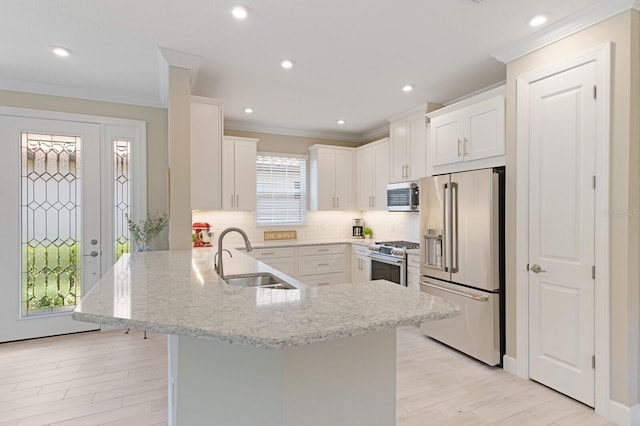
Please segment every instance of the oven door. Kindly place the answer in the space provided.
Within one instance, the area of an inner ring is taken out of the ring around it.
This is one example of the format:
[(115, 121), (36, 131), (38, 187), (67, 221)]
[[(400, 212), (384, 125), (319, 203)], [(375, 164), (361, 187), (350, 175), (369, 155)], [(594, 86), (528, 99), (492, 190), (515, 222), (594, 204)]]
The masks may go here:
[(371, 280), (386, 280), (403, 286), (407, 286), (406, 279), (406, 261), (403, 259), (393, 258), (374, 254), (370, 254), (369, 257), (371, 261)]

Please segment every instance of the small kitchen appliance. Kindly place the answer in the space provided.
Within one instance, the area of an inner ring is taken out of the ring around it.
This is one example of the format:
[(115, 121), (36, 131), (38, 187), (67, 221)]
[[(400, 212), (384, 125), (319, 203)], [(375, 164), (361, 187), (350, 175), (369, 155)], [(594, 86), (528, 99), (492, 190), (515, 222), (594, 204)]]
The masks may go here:
[(354, 219), (353, 220), (352, 233), (352, 237), (358, 239), (364, 238), (363, 233), (363, 220), (358, 218)]
[(194, 247), (212, 247), (212, 245), (214, 234), (209, 223), (203, 222), (197, 222), (192, 225), (194, 236), (193, 243), (194, 241)]
[(407, 250), (419, 248), (419, 244), (405, 241), (386, 241), (384, 242), (376, 242), (369, 247), (369, 256), (371, 263), (371, 280), (383, 279), (403, 286), (407, 286)]
[(417, 181), (410, 181), (408, 182), (404, 182), (389, 184), (387, 186), (387, 201), (388, 211), (419, 212), (419, 185)]

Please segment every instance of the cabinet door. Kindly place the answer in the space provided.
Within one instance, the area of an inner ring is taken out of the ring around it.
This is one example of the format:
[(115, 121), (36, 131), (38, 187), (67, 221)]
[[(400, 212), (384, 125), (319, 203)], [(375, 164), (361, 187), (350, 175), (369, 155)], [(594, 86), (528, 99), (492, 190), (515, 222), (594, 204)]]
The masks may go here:
[(490, 157), (504, 155), (505, 153), (505, 99), (501, 96), (486, 100), (468, 108), (468, 115), (466, 120), (465, 139), (465, 160), (473, 160)]
[(433, 161), (433, 165), (443, 165), (461, 161), (463, 160), (462, 151), (462, 131), (459, 113), (452, 113), (433, 118), (431, 121), (430, 132), (431, 154)]
[(255, 211), (256, 207), (256, 193), (257, 189), (256, 182), (256, 166), (257, 144), (252, 141), (235, 140), (235, 172), (234, 176), (235, 180), (235, 210)]
[(225, 210), (232, 210), (235, 206), (235, 164), (234, 143), (233, 139), (224, 138), (222, 142), (222, 163), (221, 167), (222, 175), (222, 208)]
[(374, 184), (373, 191), (373, 209), (378, 210), (387, 210), (387, 186), (389, 182), (389, 155), (390, 145), (388, 141), (377, 145), (373, 149), (374, 165), (371, 176)]
[(335, 150), (335, 165), (334, 170), (335, 176), (334, 180), (336, 201), (336, 208), (340, 210), (349, 210), (353, 209), (353, 152), (345, 150)]
[(317, 157), (317, 206), (318, 210), (332, 210), (336, 208), (335, 191), (336, 182), (335, 177), (335, 151), (331, 149), (318, 148)]
[(420, 291), (420, 272), (419, 268), (409, 267), (407, 269), (407, 285), (409, 289), (418, 292)]
[(193, 102), (191, 108), (191, 210), (219, 210), (221, 206), (221, 174), (220, 170), (221, 162), (222, 118), (222, 113), (220, 105)]
[[(373, 206), (372, 178), (374, 177), (374, 150), (369, 148), (357, 151), (357, 201), (357, 208), (361, 210), (370, 210)], [(388, 171), (388, 158), (385, 158), (384, 160)]]
[(406, 180), (416, 180), (426, 175), (426, 158), (425, 154), (426, 144), (426, 121), (423, 113), (408, 118), (409, 138), (407, 160), (408, 167), (406, 173)]
[(407, 120), (405, 119), (390, 123), (390, 174), (391, 182), (401, 182), (406, 180), (406, 172), (408, 145), (408, 137)]

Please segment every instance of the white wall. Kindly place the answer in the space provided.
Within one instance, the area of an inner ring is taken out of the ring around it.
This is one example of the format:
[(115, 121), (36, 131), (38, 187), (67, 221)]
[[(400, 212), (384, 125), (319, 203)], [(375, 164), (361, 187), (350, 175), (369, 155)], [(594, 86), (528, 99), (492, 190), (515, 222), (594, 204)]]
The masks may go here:
[[(206, 222), (212, 225), (215, 241), (224, 228), (235, 226), (243, 229), (247, 234), (251, 242), (263, 242), (263, 231), (274, 230), (297, 230), (298, 241), (347, 239), (352, 237), (352, 218), (363, 218), (366, 226), (371, 227), (374, 233), (373, 240), (405, 240), (418, 242), (418, 213), (391, 212), (381, 211), (372, 212), (350, 211), (346, 212), (324, 211), (307, 211), (307, 224), (300, 226), (257, 226), (255, 212), (208, 211), (206, 212), (193, 212), (193, 222)], [(243, 246), (243, 239), (236, 233), (230, 233), (225, 239), (225, 246), (232, 245)]]

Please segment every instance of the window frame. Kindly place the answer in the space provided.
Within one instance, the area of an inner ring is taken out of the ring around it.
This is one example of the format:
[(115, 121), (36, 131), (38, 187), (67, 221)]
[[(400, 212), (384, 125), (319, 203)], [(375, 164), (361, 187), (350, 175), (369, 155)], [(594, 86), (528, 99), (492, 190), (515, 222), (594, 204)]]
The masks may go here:
[[(308, 199), (309, 155), (277, 152), (260, 152), (257, 152), (256, 161), (256, 226), (261, 227), (297, 226), (303, 226), (307, 224)], [(305, 162), (304, 169), (304, 174), (300, 174), (304, 179), (304, 183), (301, 183), (301, 200), (302, 204), (301, 215), (301, 221), (275, 222), (260, 222), (259, 206), (260, 192), (258, 188), (259, 184), (258, 157), (269, 157), (292, 158), (303, 160)]]

